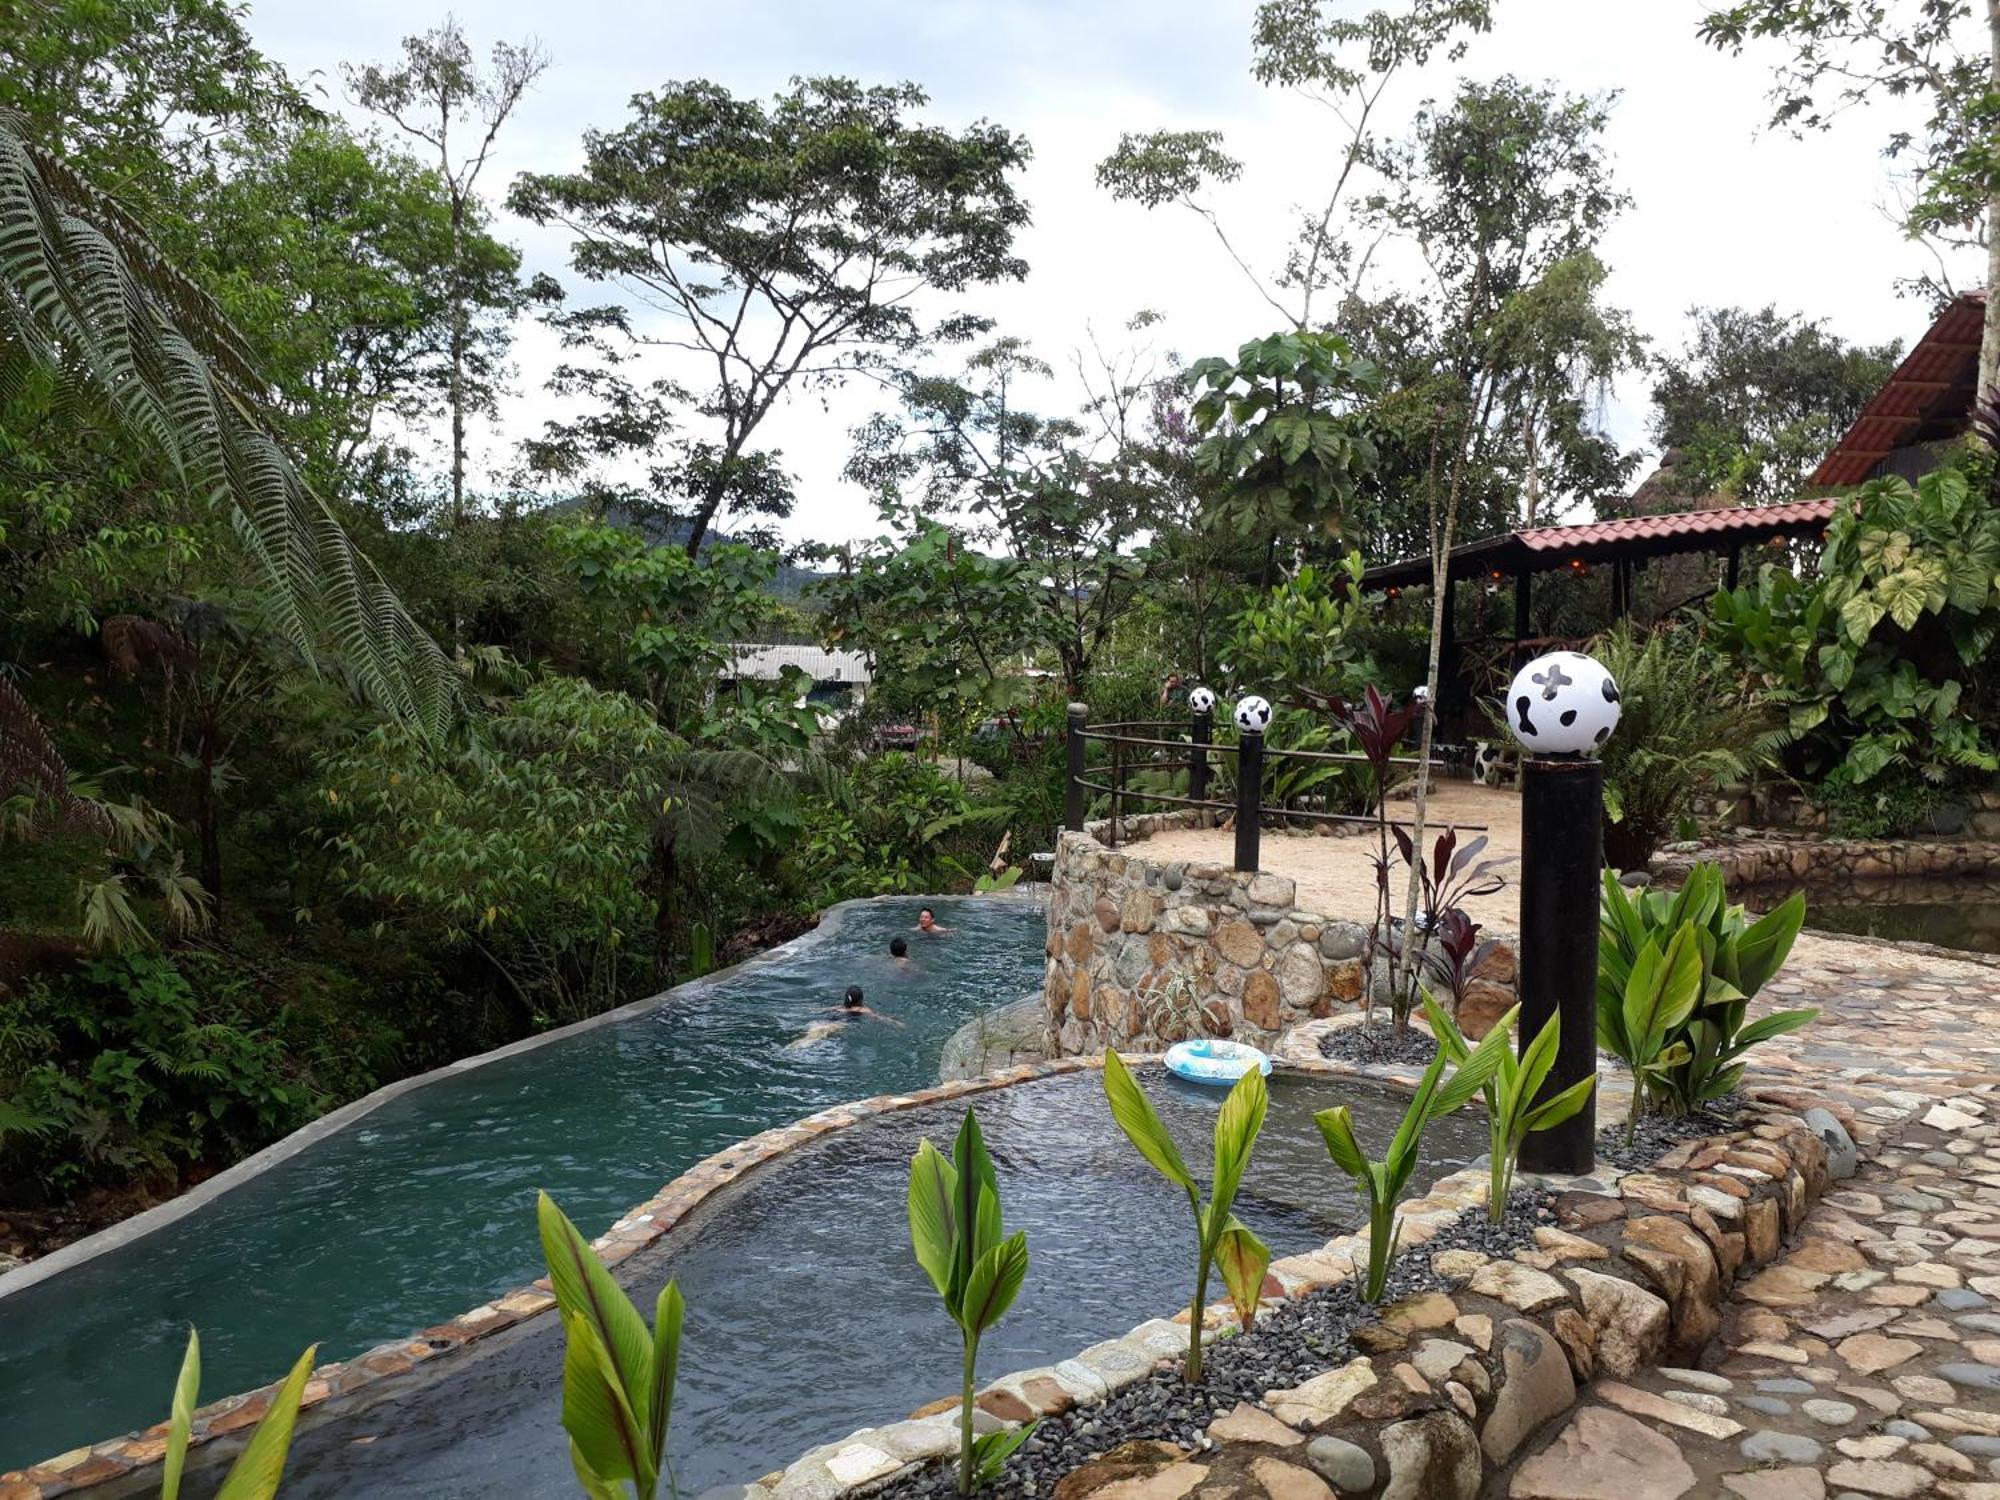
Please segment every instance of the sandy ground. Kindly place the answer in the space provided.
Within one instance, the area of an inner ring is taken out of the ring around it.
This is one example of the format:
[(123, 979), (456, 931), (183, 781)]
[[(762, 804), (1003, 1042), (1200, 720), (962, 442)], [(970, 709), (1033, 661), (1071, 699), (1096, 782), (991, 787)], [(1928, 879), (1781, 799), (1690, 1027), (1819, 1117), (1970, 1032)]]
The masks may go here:
[[(1372, 857), (1375, 846), (1372, 832), (1363, 831), (1347, 837), (1297, 836), (1265, 829), (1260, 862), (1264, 870), (1289, 876), (1297, 882), (1297, 906), (1320, 914), (1365, 921), (1374, 915), (1376, 893)], [(1495, 894), (1461, 903), (1473, 919), (1498, 930), (1518, 928), (1519, 793), (1491, 788), (1456, 781), (1440, 781), (1429, 799), (1425, 843), (1430, 846), (1447, 825), (1459, 825), (1461, 848), (1478, 834), (1464, 831), (1477, 824), (1486, 830), (1489, 842), (1479, 859), (1507, 859), (1496, 873), (1507, 883)], [(1132, 848), (1149, 860), (1231, 864), (1234, 856), (1233, 830), (1179, 830), (1153, 836)], [(1407, 869), (1398, 860), (1392, 877), (1396, 911), (1402, 910)], [(1407, 823), (1413, 812), (1409, 800), (1391, 800), (1390, 817)]]

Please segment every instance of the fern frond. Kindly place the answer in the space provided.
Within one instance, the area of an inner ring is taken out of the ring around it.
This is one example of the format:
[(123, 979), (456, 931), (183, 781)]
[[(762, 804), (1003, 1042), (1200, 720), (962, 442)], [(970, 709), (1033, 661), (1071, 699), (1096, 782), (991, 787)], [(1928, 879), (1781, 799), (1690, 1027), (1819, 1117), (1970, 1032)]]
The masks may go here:
[(21, 117), (0, 109), (0, 340), (14, 342), (36, 360), (78, 378), (102, 395), (126, 425), (164, 452), (190, 490), (229, 507), (238, 533), (270, 585), (272, 620), (308, 661), (322, 632), (330, 635), (360, 688), (386, 710), (437, 735), (461, 707), (460, 678), (261, 422), (266, 390), (242, 338), (206, 293), (176, 270), (129, 214), (27, 138)]

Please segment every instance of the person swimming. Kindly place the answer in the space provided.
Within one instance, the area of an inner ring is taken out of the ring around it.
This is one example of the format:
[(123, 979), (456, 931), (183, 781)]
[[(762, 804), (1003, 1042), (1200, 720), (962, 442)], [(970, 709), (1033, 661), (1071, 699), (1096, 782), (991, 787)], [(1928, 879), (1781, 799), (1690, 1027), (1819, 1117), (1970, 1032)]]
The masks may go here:
[(901, 962), (907, 962), (909, 958), (909, 947), (907, 939), (898, 935), (890, 941), (890, 953), (893, 958)]
[(866, 1005), (864, 991), (859, 985), (849, 985), (840, 1004), (824, 1013), (830, 1018), (812, 1023), (805, 1032), (788, 1044), (788, 1050), (801, 1048), (837, 1035), (846, 1024), (860, 1020), (876, 1020), (901, 1028), (904, 1022), (873, 1010)]
[(935, 912), (931, 907), (921, 908), (916, 926), (917, 930), (928, 935), (942, 935), (952, 930), (936, 922)]

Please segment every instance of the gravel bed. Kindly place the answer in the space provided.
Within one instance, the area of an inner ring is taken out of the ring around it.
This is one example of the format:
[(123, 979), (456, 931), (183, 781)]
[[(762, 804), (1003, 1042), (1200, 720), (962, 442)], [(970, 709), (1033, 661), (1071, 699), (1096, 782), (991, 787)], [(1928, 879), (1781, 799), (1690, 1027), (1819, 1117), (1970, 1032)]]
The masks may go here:
[[(1203, 1383), (1191, 1387), (1182, 1378), (1177, 1359), (1104, 1401), (1045, 1419), (981, 1496), (1026, 1500), (1049, 1496), (1062, 1476), (1125, 1442), (1153, 1438), (1195, 1449), (1208, 1424), (1241, 1401), (1260, 1402), (1267, 1390), (1292, 1387), (1354, 1357), (1350, 1333), (1375, 1318), (1375, 1309), (1362, 1303), (1352, 1281), (1306, 1295), (1262, 1316), (1250, 1333), (1215, 1340), (1205, 1351)], [(1522, 1187), (1514, 1192), (1504, 1223), (1494, 1226), (1483, 1211), (1473, 1210), (1425, 1244), (1400, 1254), (1392, 1266), (1383, 1303), (1452, 1285), (1431, 1270), (1432, 1254), (1447, 1249), (1477, 1250), (1497, 1257), (1531, 1245), (1534, 1227), (1554, 1222), (1553, 1196)], [(956, 1458), (931, 1464), (874, 1494), (887, 1500), (945, 1500), (956, 1495)]]
[(1736, 1128), (1737, 1105), (1732, 1099), (1683, 1116), (1649, 1114), (1641, 1118), (1628, 1145), (1623, 1123), (1609, 1126), (1598, 1133), (1596, 1152), (1599, 1163), (1627, 1170), (1641, 1170), (1652, 1167), (1662, 1155), (1688, 1140), (1728, 1133)]
[(1436, 1056), (1437, 1043), (1428, 1033), (1412, 1027), (1397, 1028), (1386, 1020), (1374, 1025), (1346, 1026), (1331, 1030), (1322, 1038), (1321, 1051), (1324, 1057), (1371, 1065), (1403, 1063), (1425, 1066)]

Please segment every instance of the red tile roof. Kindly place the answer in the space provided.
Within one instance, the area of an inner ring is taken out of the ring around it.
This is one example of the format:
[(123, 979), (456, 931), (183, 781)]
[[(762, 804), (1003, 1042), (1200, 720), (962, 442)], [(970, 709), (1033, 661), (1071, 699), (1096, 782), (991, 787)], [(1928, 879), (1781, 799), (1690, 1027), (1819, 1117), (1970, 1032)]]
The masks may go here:
[(1716, 537), (1754, 533), (1770, 533), (1795, 526), (1822, 527), (1832, 515), (1836, 501), (1830, 498), (1752, 507), (1734, 507), (1628, 517), (1583, 524), (1537, 528), (1513, 533), (1530, 552), (1561, 551), (1571, 552), (1629, 541)]
[(1962, 293), (1943, 311), (1808, 480), (1812, 487), (1854, 486), (1868, 478), (1878, 462), (1899, 448), (1955, 434), (1963, 429), (1974, 399), (1985, 302), (1984, 292)]

